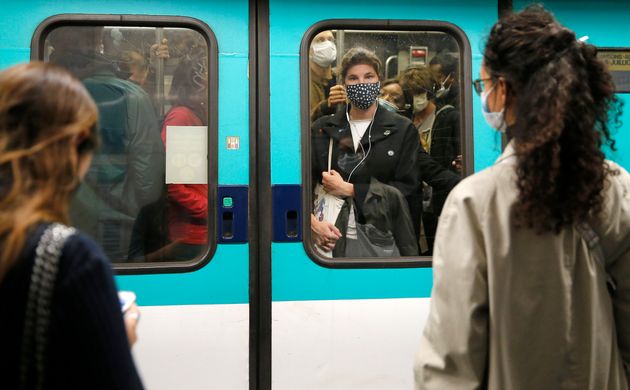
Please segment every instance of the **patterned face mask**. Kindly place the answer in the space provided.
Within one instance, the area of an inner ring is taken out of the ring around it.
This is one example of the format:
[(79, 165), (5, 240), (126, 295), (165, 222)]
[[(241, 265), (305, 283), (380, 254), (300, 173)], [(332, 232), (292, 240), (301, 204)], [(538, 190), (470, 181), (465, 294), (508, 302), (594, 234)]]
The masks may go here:
[(378, 96), (380, 91), (380, 81), (375, 83), (362, 83), (350, 85), (346, 85), (347, 98), (351, 101), (352, 105), (359, 109), (363, 110), (367, 110), (374, 102)]

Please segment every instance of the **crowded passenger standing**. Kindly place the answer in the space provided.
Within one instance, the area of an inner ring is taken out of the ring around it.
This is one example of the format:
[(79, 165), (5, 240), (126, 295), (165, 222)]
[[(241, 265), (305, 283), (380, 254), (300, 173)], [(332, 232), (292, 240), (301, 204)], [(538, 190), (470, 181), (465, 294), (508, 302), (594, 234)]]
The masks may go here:
[(332, 66), (335, 62), (337, 58), (337, 51), (333, 32), (328, 29), (317, 34), (312, 40), (309, 55), (309, 100), (310, 114), (311, 122), (322, 116), (334, 113), (337, 106), (346, 102), (346, 97), (345, 90), (339, 85), (335, 85), (336, 76)]
[[(333, 251), (333, 256), (366, 257), (360, 250), (348, 249), (357, 247), (361, 233), (361, 226), (371, 225), (380, 242), (390, 242), (395, 245), (396, 251), (390, 256), (418, 254), (417, 240), (414, 236), (414, 228), (408, 205), (408, 199), (416, 199), (419, 187), (418, 176), (418, 149), (420, 145), (416, 130), (408, 119), (380, 107), (377, 100), (380, 89), (380, 61), (373, 52), (362, 48), (352, 48), (343, 56), (340, 74), (350, 103), (344, 112), (323, 117), (312, 124), (312, 170), (313, 180), (321, 183), (327, 192), (346, 200), (346, 205), (335, 222), (336, 228), (328, 226), (326, 222), (312, 218), (313, 235), (317, 244)], [(329, 156), (333, 168), (328, 172)], [(370, 244), (363, 240), (364, 248)]]
[(440, 52), (432, 58), (429, 64), (430, 69), (436, 76), (438, 83), (438, 87), (435, 92), (436, 98), (436, 102), (438, 106), (449, 105), (456, 107), (460, 107), (459, 100), (459, 85), (458, 68), (459, 62), (457, 58), (451, 54), (444, 52)]
[[(457, 167), (457, 160), (461, 159), (460, 124), (460, 117), (459, 110), (452, 106), (447, 104), (439, 106), (436, 102), (437, 81), (434, 74), (427, 66), (417, 66), (405, 70), (400, 76), (400, 83), (405, 95), (409, 108), (408, 113), (419, 134), (423, 150), (444, 169), (451, 171), (454, 175), (461, 176), (461, 171)], [(423, 233), (427, 243), (427, 249), (424, 254), (430, 255), (433, 247), (439, 217), (446, 198), (456, 181), (449, 180), (423, 186), (423, 210), (422, 215)], [(423, 169), (422, 175), (426, 176)]]
[(630, 362), (630, 174), (616, 164), (606, 160), (600, 148), (604, 145), (614, 147), (609, 128), (610, 113), (617, 120), (620, 113), (611, 76), (596, 55), (596, 48), (577, 40), (575, 34), (558, 23), (549, 13), (535, 6), (500, 20), (493, 26), (486, 45), (479, 79), (474, 86), (481, 95), (484, 116), (491, 127), (506, 132), (510, 142), (494, 166), (466, 179), (450, 193), (440, 220), (433, 259), (434, 279), (430, 313), (423, 333), (415, 374), (417, 389), (628, 389), (626, 368)]
[[(170, 253), (171, 259), (182, 260), (190, 260), (200, 255), (207, 242), (208, 204), (208, 184), (167, 184), (169, 241), (176, 244)], [(207, 83), (208, 73), (205, 47), (193, 47), (188, 55), (181, 60), (174, 74), (170, 92), (170, 96), (173, 101), (173, 106), (166, 115), (161, 134), (163, 141), (166, 145), (168, 131), (182, 131), (182, 129), (173, 126), (206, 126), (208, 115), (208, 100)]]
[(73, 221), (79, 228), (102, 244), (107, 255), (114, 261), (127, 261), (134, 223), (141, 209), (159, 198), (163, 189), (164, 177), (164, 148), (160, 138), (159, 122), (151, 98), (140, 86), (130, 81), (119, 78), (114, 58), (118, 56), (110, 51), (104, 44), (102, 27), (63, 26), (49, 33), (53, 51), (50, 57), (51, 62), (61, 65), (80, 78), (96, 103), (99, 110), (99, 134), (102, 141), (101, 148), (96, 152), (93, 164), (73, 199), (71, 213)]
[(410, 118), (418, 130), (423, 148), (439, 163), (446, 169), (450, 169), (458, 173), (453, 163), (461, 153), (460, 140), (460, 120), (459, 111), (452, 105), (446, 105), (438, 106), (435, 101), (436, 81), (435, 77), (429, 68), (423, 66), (410, 68), (403, 72), (400, 77), (400, 84), (407, 97), (411, 113)]
[(379, 96), (379, 103), (382, 107), (394, 112), (401, 113), (399, 114), (404, 115), (405, 109), (405, 103), (404, 94), (401, 86), (400, 85), (399, 80), (395, 78), (384, 80), (381, 84), (381, 88)]
[(0, 73), (0, 343), (0, 387), (8, 389), (142, 389), (130, 351), (130, 345), (134, 340), (138, 312), (134, 305), (123, 319), (109, 262), (98, 245), (85, 235), (65, 226), (69, 221), (68, 211), (70, 199), (88, 170), (97, 141), (97, 108), (81, 82), (57, 66), (35, 62), (11, 68)]

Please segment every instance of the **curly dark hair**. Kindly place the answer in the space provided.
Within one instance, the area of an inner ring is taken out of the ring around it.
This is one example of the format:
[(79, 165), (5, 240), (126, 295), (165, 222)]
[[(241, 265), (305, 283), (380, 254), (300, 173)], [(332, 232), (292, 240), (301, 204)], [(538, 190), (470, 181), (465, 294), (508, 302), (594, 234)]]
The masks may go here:
[(615, 126), (619, 126), (622, 104), (616, 97), (614, 83), (603, 62), (596, 57), (597, 52), (595, 47), (576, 40), (575, 33), (558, 23), (553, 16), (541, 6), (535, 5), (500, 20), (493, 27), (487, 40), (484, 56), (484, 65), (492, 80), (504, 77), (507, 87), (506, 105), (515, 113), (516, 123), (508, 128), (508, 136), (512, 137), (518, 161), (516, 170), (519, 195), (512, 209), (515, 225), (534, 229), (539, 233), (552, 231), (558, 232), (565, 226), (586, 221), (590, 217), (599, 215), (603, 207), (603, 191), (608, 174), (614, 174), (606, 163), (601, 147), (606, 143), (613, 151), (616, 147), (609, 128), (609, 114), (614, 116)]

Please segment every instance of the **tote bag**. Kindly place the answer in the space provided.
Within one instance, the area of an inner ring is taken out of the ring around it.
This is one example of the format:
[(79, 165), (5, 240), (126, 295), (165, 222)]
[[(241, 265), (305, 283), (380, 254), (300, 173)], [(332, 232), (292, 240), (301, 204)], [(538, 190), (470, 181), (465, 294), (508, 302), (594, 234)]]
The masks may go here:
[[(314, 201), (313, 212), (318, 221), (326, 221), (335, 224), (341, 210), (344, 204), (344, 199), (328, 193), (324, 188), (320, 182), (315, 187), (313, 197)], [(330, 138), (328, 153), (328, 171), (331, 170), (332, 157), (333, 139)], [(316, 245), (316, 247), (321, 254), (328, 257), (332, 257), (332, 252), (323, 250), (323, 249)]]

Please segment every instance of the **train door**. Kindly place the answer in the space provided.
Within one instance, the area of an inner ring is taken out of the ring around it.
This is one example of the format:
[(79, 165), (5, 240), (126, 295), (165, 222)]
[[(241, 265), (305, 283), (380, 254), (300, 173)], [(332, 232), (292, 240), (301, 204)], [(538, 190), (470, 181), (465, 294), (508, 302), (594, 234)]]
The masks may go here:
[[(628, 131), (630, 123), (630, 112), (627, 108), (630, 101), (629, 95), (630, 91), (630, 32), (626, 27), (627, 16), (630, 15), (630, 3), (624, 2), (576, 2), (568, 3), (560, 1), (546, 1), (542, 4), (552, 12), (559, 21), (575, 32), (578, 38), (586, 37), (586, 42), (596, 46), (598, 50), (598, 56), (608, 64), (616, 86), (618, 99), (624, 103), (624, 111), (620, 120), (622, 126), (611, 133), (616, 142), (616, 151), (607, 150), (607, 157), (628, 169), (630, 168), (630, 159), (628, 158), (630, 150), (630, 135)], [(514, 1), (514, 11), (520, 10), (532, 2), (526, 1)]]
[[(346, 145), (347, 153), (339, 149), (342, 135), (351, 131), (345, 124), (353, 119), (349, 106), (323, 107), (327, 89), (341, 82), (351, 82), (343, 73), (343, 57), (351, 49), (362, 46), (378, 58), (380, 86), (385, 87), (386, 78), (406, 76), (409, 84), (400, 94), (405, 94), (415, 79), (422, 79), (430, 70), (434, 81), (420, 87), (398, 106), (380, 102), (374, 118), (390, 109), (402, 115), (413, 116), (426, 108), (426, 99), (456, 116), (458, 149), (441, 168), (460, 177), (491, 164), (501, 151), (501, 136), (487, 127), (480, 115), (472, 115), (481, 109), (478, 97), (472, 95), (471, 79), (478, 77), (483, 37), (497, 19), (497, 3), (481, 1), (455, 1), (440, 3), (403, 1), (386, 3), (379, 1), (318, 2), (269, 0), (270, 163), (273, 204), (273, 231), (269, 282), (271, 286), (271, 378), (266, 379), (272, 389), (353, 389), (412, 388), (412, 366), (416, 349), (428, 309), (432, 280), (431, 262), (426, 241), (429, 223), (416, 219), (420, 232), (413, 231), (415, 242), (402, 253), (402, 242), (394, 235), (394, 245), (403, 256), (368, 257), (358, 252), (328, 253), (313, 243), (312, 218), (316, 188), (326, 168), (326, 157), (332, 154), (332, 165), (349, 177), (371, 153), (382, 153), (384, 161), (397, 158), (402, 142), (384, 149), (376, 144), (400, 131), (395, 125), (382, 127), (361, 139), (361, 148)], [(375, 244), (376, 237), (386, 229), (369, 232), (367, 217), (352, 206), (342, 206), (356, 217), (351, 234), (367, 232), (367, 245)], [(417, 187), (427, 215), (432, 206), (438, 184), (419, 183)], [(376, 196), (397, 186), (391, 178), (383, 177), (384, 187), (372, 180), (366, 188)], [(435, 151), (437, 143), (418, 134), (408, 146), (412, 148), (425, 140)], [(325, 132), (324, 142), (318, 142)]]
[(101, 144), (92, 167), (78, 191), (71, 210), (74, 223), (97, 239), (115, 265), (119, 289), (135, 291), (142, 312), (138, 341), (133, 351), (147, 389), (249, 388), (250, 320), (249, 310), (250, 252), (248, 227), (250, 118), (248, 67), (249, 45), (249, 5), (247, 1), (132, 2), (115, 0), (105, 2), (35, 1), (2, 4), (0, 68), (33, 59), (54, 62), (67, 68), (80, 77), (98, 105), (100, 113)]

